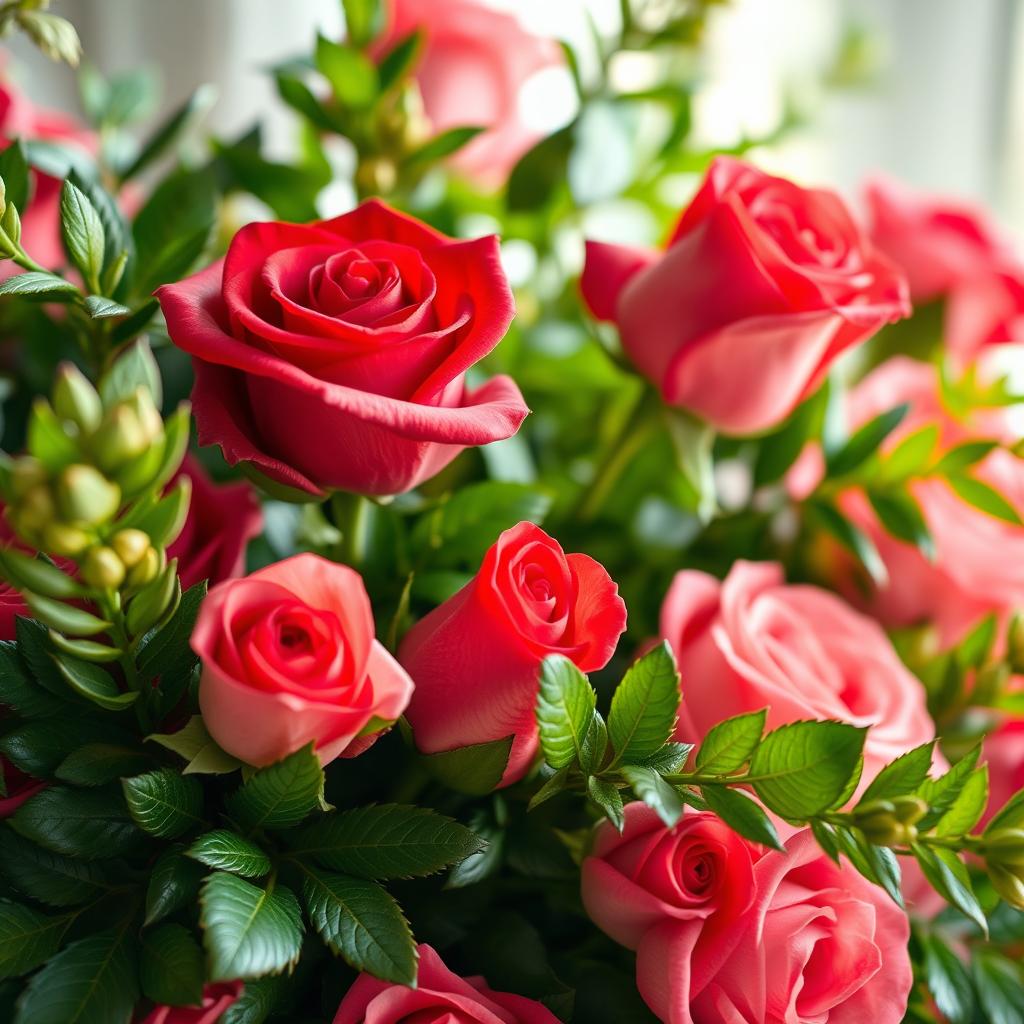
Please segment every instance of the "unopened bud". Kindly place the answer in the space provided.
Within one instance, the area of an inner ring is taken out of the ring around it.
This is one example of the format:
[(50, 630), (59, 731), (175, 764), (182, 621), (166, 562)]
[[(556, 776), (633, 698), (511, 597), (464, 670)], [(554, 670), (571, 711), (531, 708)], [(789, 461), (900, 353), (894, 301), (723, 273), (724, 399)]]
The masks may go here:
[(162, 436), (164, 428), (163, 419), (154, 402), (151, 392), (146, 388), (140, 386), (123, 404), (132, 410), (136, 415), (149, 444)]
[(42, 548), (49, 554), (66, 557), (76, 557), (88, 548), (93, 539), (87, 532), (79, 527), (59, 522), (52, 522), (42, 532)]
[(97, 524), (110, 520), (120, 507), (121, 495), (120, 488), (106, 479), (94, 466), (77, 464), (65, 468), (59, 476), (57, 486), (58, 502), (64, 519), (89, 524)]
[(1011, 618), (1007, 634), (1007, 660), (1013, 672), (1017, 674), (1024, 674), (1024, 614), (1018, 610)]
[(996, 892), (1011, 906), (1024, 910), (1024, 880), (1021, 876), (1020, 869), (1014, 869), (988, 864), (988, 871), (989, 877)]
[(91, 383), (74, 364), (65, 361), (58, 369), (53, 396), (53, 407), (59, 417), (73, 422), (86, 434), (92, 433), (99, 425), (103, 412), (102, 402), (98, 393)]
[(368, 157), (360, 162), (356, 172), (356, 185), (362, 195), (376, 195), (389, 193), (393, 190), (397, 182), (397, 169), (393, 160), (388, 157), (380, 156)]
[(91, 449), (98, 465), (106, 471), (111, 472), (143, 453), (149, 445), (149, 439), (135, 411), (123, 402), (108, 411), (92, 439)]
[(878, 846), (905, 846), (917, 839), (917, 830), (913, 824), (900, 820), (900, 810), (895, 801), (883, 800), (875, 800), (854, 809), (853, 813), (854, 823), (871, 843)]
[(1007, 867), (1024, 868), (1024, 829), (1016, 828), (998, 829), (984, 837), (983, 854), (987, 863)]
[(54, 519), (57, 513), (57, 509), (52, 492), (46, 484), (38, 484), (30, 488), (18, 504), (18, 513), (19, 521), (32, 529), (41, 530)]
[(150, 546), (140, 561), (128, 573), (127, 582), (130, 587), (137, 588), (144, 586), (156, 578), (161, 569), (159, 553)]
[(125, 566), (116, 553), (111, 547), (103, 546), (98, 546), (91, 549), (86, 556), (81, 567), (82, 577), (89, 585), (99, 588), (108, 589), (117, 589), (125, 579)]
[(113, 548), (121, 561), (128, 569), (132, 569), (140, 562), (150, 549), (150, 538), (145, 532), (137, 529), (124, 529), (114, 535), (111, 542)]
[(20, 248), (21, 228), (20, 216), (14, 204), (10, 203), (5, 205), (4, 213), (0, 218), (0, 230), (3, 236), (3, 248), (6, 255), (13, 255)]
[(16, 498), (22, 498), (34, 487), (47, 482), (49, 475), (47, 470), (38, 460), (31, 456), (23, 456), (15, 459), (11, 472), (11, 487)]
[(904, 825), (914, 825), (926, 815), (929, 809), (928, 803), (920, 798), (912, 795), (906, 795), (893, 798), (896, 819)]

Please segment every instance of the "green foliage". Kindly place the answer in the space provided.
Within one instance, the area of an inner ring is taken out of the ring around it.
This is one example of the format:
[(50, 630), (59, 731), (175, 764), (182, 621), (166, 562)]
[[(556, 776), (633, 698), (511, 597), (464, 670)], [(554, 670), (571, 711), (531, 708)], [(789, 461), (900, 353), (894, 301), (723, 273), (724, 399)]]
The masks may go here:
[(544, 660), (541, 670), (536, 713), (541, 745), (547, 763), (554, 768), (561, 768), (583, 758), (585, 745), (596, 705), (596, 694), (585, 677), (568, 658), (560, 655), (550, 655)]
[(323, 793), (323, 771), (311, 743), (280, 761), (258, 771), (226, 800), (227, 815), (241, 827), (250, 832), (260, 829), (285, 829), (297, 825), (318, 805)]
[(608, 722), (608, 733), (615, 755), (613, 763), (639, 764), (656, 755), (668, 741), (674, 731), (680, 699), (680, 682), (674, 656), (667, 642), (663, 642), (634, 663), (626, 673), (613, 696)]

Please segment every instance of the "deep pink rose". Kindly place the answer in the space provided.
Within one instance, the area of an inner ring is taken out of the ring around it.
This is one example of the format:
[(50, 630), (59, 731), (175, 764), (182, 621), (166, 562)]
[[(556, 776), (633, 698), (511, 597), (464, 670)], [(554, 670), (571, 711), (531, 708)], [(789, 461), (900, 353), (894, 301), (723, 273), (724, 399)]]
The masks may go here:
[(1017, 719), (1004, 722), (984, 740), (983, 759), (988, 762), (990, 790), (988, 807), (982, 823), (987, 822), (1011, 797), (1024, 788), (1024, 720)]
[(945, 297), (944, 344), (961, 363), (973, 359), (988, 344), (1024, 340), (1024, 267), (1008, 240), (991, 224), (983, 211), (953, 200), (917, 194), (893, 181), (879, 179), (869, 183), (865, 191), (873, 241), (906, 275), (915, 304)]
[(15, 640), (16, 617), (29, 615), (28, 610), (20, 593), (5, 581), (0, 581), (0, 640)]
[(536, 72), (565, 65), (562, 51), (554, 40), (532, 35), (513, 14), (499, 11), (478, 0), (448, 0), (440, 5), (432, 0), (388, 0), (389, 19), (386, 36), (378, 48), (382, 53), (417, 28), (425, 35), (423, 51), (414, 73), (423, 99), (425, 112), (435, 133), (469, 125), (488, 128), (453, 157), (452, 165), (488, 187), (502, 184), (519, 158), (543, 136), (525, 123), (521, 113), (520, 95), (523, 84)]
[(419, 750), (433, 753), (515, 736), (502, 785), (514, 782), (526, 773), (539, 745), (534, 711), (541, 661), (550, 654), (564, 654), (586, 673), (603, 667), (611, 657), (626, 623), (626, 609), (615, 584), (601, 565), (585, 554), (565, 554), (558, 542), (532, 523), (521, 523), (503, 533), (487, 553), (477, 575), (465, 587), (414, 625), (401, 644), (399, 658), (417, 686), (407, 713)]
[(500, 264), (496, 237), (455, 241), (373, 199), (339, 218), (311, 224), (257, 223), (244, 226), (232, 240), (225, 258), (186, 280), (157, 290), (172, 341), (193, 356), (196, 381), (192, 396), (201, 444), (220, 444), (229, 463), (246, 462), (273, 481), (316, 495), (333, 488), (382, 495), (404, 492), (437, 473), (465, 448), (514, 435), (528, 411), (512, 380), (499, 375), (471, 393), (465, 384), (466, 371), (491, 351), (503, 337), (514, 314), (513, 299)]
[(212, 589), (202, 605), (191, 643), (203, 663), (198, 702), (211, 736), (229, 753), (252, 765), (269, 765), (314, 740), (322, 764), (364, 750), (368, 744), (362, 733), (371, 723), (396, 721), (407, 705), (413, 684), (402, 668), (375, 638), (372, 612), (362, 579), (353, 569), (311, 554), (300, 554), (242, 578), (223, 582)]
[(639, 370), (659, 388), (666, 403), (687, 409), (727, 434), (750, 434), (775, 426), (818, 386), (838, 355), (909, 312), (904, 279), (860, 231), (840, 198), (829, 191), (804, 189), (731, 158), (721, 157), (713, 162), (702, 186), (676, 226), (663, 252), (589, 241), (581, 289), (595, 317), (617, 323), (623, 346)]
[(188, 516), (181, 533), (168, 550), (169, 557), (179, 559), (179, 573), (184, 590), (203, 580), (208, 580), (211, 587), (224, 580), (244, 573), (246, 545), (261, 532), (263, 519), (261, 507), (252, 487), (245, 481), (220, 485), (213, 482), (196, 459), (188, 457), (175, 478), (189, 477), (192, 487)]
[(157, 1006), (140, 1024), (216, 1024), (224, 1013), (241, 995), (243, 988), (242, 981), (209, 984), (204, 988), (202, 1005), (198, 1007), (183, 1007)]
[(882, 766), (906, 751), (934, 738), (934, 725), (927, 712), (923, 686), (901, 662), (880, 626), (833, 594), (813, 586), (785, 584), (780, 566), (737, 561), (724, 582), (696, 570), (678, 572), (661, 608), (660, 631), (675, 651), (684, 685), (677, 738), (697, 742), (720, 720), (768, 707), (768, 728), (804, 719), (834, 719), (871, 727), (866, 739), (864, 779), (870, 781)]
[[(28, 97), (17, 91), (8, 81), (0, 85), (0, 148), (5, 148), (8, 141), (15, 138), (55, 142), (90, 155), (96, 148), (96, 139), (92, 132), (82, 128), (74, 119), (62, 113), (35, 106)], [(33, 172), (33, 189), (27, 209), (19, 209), (22, 226), (22, 243), (31, 256), (44, 267), (55, 268), (63, 266), (66, 262), (61, 243), (59, 205), (62, 180), (41, 172)], [(0, 276), (8, 276), (19, 269), (9, 262), (0, 265)]]
[(558, 1019), (540, 1003), (519, 995), (492, 991), (480, 977), (462, 978), (450, 971), (430, 945), (421, 944), (418, 948), (419, 962), (416, 988), (411, 988), (379, 980), (362, 973), (342, 1001), (332, 1024), (559, 1024)]

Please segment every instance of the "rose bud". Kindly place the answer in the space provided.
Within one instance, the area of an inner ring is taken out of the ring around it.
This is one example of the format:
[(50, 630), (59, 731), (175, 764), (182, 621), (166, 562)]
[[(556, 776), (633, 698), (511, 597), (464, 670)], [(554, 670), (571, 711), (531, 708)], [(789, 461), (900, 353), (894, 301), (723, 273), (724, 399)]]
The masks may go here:
[(341, 755), (353, 756), (369, 745), (363, 731), (372, 723), (394, 722), (406, 707), (413, 685), (405, 671), (374, 637), (373, 615), (363, 582), (355, 570), (311, 554), (300, 554), (240, 579), (225, 581), (212, 589), (202, 605), (192, 637), (192, 646), (203, 662), (198, 701), (209, 733), (227, 752), (254, 766), (275, 762), (312, 741), (323, 764)]
[(552, 653), (566, 656), (585, 672), (601, 669), (608, 662), (626, 625), (626, 609), (615, 584), (601, 565), (584, 554), (565, 554), (559, 544), (536, 525), (524, 521), (502, 534), (486, 554), (478, 574), (465, 587), (414, 625), (400, 646), (399, 659), (417, 685), (407, 714), (419, 751), (429, 754), (514, 736), (501, 786), (510, 784), (525, 775), (537, 750), (538, 737), (534, 714), (541, 661)]
[(419, 961), (415, 988), (379, 980), (366, 973), (362, 973), (343, 998), (332, 1024), (441, 1024), (559, 1024), (558, 1019), (543, 1004), (516, 994), (492, 991), (481, 977), (462, 978), (450, 971), (432, 947), (422, 944), (417, 949)]
[(817, 388), (838, 355), (910, 312), (905, 280), (862, 233), (839, 197), (829, 191), (804, 189), (729, 157), (714, 160), (701, 188), (677, 224), (663, 253), (588, 241), (582, 292), (595, 317), (617, 323), (624, 348), (641, 373), (657, 386), (667, 404), (688, 410), (726, 434), (747, 435), (774, 427)]
[(451, 239), (373, 199), (339, 218), (314, 224), (256, 223), (243, 227), (232, 240), (224, 259), (184, 281), (157, 289), (172, 341), (193, 356), (196, 383), (191, 396), (201, 444), (219, 444), (230, 464), (247, 463), (251, 470), (281, 486), (319, 496), (332, 488), (377, 495), (401, 494), (437, 473), (468, 446), (481, 445), (513, 435), (528, 412), (517, 386), (507, 377), (497, 376), (470, 393), (465, 372), (498, 345), (514, 315), (513, 298), (501, 267), (496, 236), (468, 241)]

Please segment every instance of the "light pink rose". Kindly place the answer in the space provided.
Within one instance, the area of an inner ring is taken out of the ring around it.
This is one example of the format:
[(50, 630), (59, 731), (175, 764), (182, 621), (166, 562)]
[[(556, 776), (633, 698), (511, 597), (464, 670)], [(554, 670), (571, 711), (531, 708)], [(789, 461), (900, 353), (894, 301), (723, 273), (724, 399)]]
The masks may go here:
[(870, 728), (865, 742), (864, 780), (870, 780), (885, 763), (935, 736), (921, 683), (903, 666), (880, 626), (832, 593), (810, 585), (786, 585), (779, 565), (738, 561), (723, 582), (699, 571), (678, 572), (661, 608), (660, 633), (674, 648), (684, 686), (677, 738), (697, 742), (718, 722), (739, 714), (768, 708), (768, 728), (804, 719), (835, 719)]
[(520, 157), (542, 137), (524, 122), (519, 103), (522, 86), (533, 73), (564, 65), (563, 52), (554, 40), (533, 35), (512, 14), (501, 12), (477, 0), (390, 0), (387, 35), (379, 48), (383, 52), (417, 28), (424, 34), (424, 46), (415, 74), (423, 98), (426, 115), (437, 133), (456, 127), (483, 126), (488, 129), (455, 155), (452, 165), (485, 185), (501, 185)]

